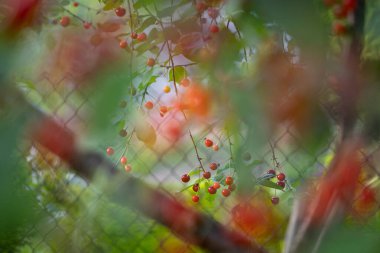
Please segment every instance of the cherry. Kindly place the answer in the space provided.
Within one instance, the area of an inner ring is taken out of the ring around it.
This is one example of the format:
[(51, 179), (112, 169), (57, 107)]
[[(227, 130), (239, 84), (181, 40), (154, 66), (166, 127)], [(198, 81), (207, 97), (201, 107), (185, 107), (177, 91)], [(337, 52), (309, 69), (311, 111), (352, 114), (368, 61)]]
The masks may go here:
[(79, 5), (79, 3), (77, 2), (73, 2), (73, 6), (76, 7), (80, 6)]
[(70, 21), (70, 17), (66, 16), (64, 16), (60, 19), (60, 23), (62, 27), (67, 27), (70, 23), (71, 19)]
[(277, 185), (281, 187), (282, 188), (286, 187), (285, 186), (285, 182), (284, 181), (280, 181), (276, 183), (278, 184)]
[(152, 109), (154, 105), (152, 101), (147, 101), (144, 106), (145, 106), (146, 109), (151, 110)]
[(114, 154), (114, 149), (112, 147), (108, 147), (106, 150), (107, 155), (111, 156), (112, 155)]
[(347, 28), (344, 24), (337, 22), (338, 23), (334, 23), (333, 28), (333, 33), (338, 36), (339, 36), (343, 35), (347, 33)]
[(196, 203), (199, 202), (199, 196), (198, 195), (194, 195), (193, 197), (192, 195), (192, 201)]
[(348, 11), (346, 12), (350, 12), (354, 10), (355, 10), (355, 9), (357, 6), (357, 0), (343, 0), (343, 7)]
[(234, 184), (230, 185), (229, 184), (228, 188), (231, 192), (235, 190), (236, 189), (236, 185)]
[(196, 10), (200, 13), (204, 12), (207, 8), (207, 5), (203, 2), (198, 2), (196, 5)]
[(138, 34), (136, 38), (137, 40), (141, 42), (146, 40), (147, 36), (145, 33), (140, 33), (142, 34)]
[(267, 171), (267, 175), (268, 174), (276, 175), (276, 171), (272, 169), (271, 169)]
[(213, 24), (213, 26), (212, 24), (209, 28), (209, 31), (212, 33), (218, 33), (219, 31), (219, 27), (218, 26)]
[(132, 170), (132, 169), (131, 165), (128, 164), (127, 166), (126, 164), (124, 168), (126, 172), (131, 172)]
[(151, 58), (150, 57), (147, 61), (147, 66), (152, 67), (155, 65), (155, 59)]
[(132, 32), (131, 35), (130, 35), (132, 39), (137, 39), (138, 38), (138, 34), (134, 32)]
[(218, 182), (214, 182), (213, 186), (215, 189), (219, 189), (220, 187), (220, 183)]
[(127, 163), (128, 159), (124, 156), (122, 158), (121, 156), (120, 163), (124, 165)]
[(119, 132), (119, 135), (122, 137), (126, 137), (128, 133), (125, 129), (121, 129)]
[(164, 114), (168, 112), (168, 110), (167, 106), (160, 106), (160, 113)]
[(213, 145), (213, 150), (216, 151), (220, 150), (219, 149), (219, 146), (216, 144)]
[(212, 186), (211, 185), (208, 189), (208, 192), (211, 194), (215, 194), (217, 190)]
[(286, 177), (284, 173), (281, 173), (277, 175), (277, 179), (280, 181), (284, 181)]
[(121, 7), (119, 7), (115, 9), (115, 14), (120, 17), (121, 17), (125, 16), (126, 12), (126, 9)]
[(271, 198), (271, 201), (273, 205), (275, 205), (279, 204), (279, 197), (275, 196)]
[(209, 167), (211, 170), (216, 170), (218, 168), (218, 164), (214, 162), (210, 164)]
[(231, 176), (227, 176), (225, 180), (226, 185), (232, 185), (234, 181), (234, 180)]
[(126, 40), (121, 40), (119, 44), (120, 48), (126, 48), (128, 44)]
[(90, 22), (85, 22), (84, 21), (83, 26), (85, 29), (90, 29), (92, 25)]
[(205, 139), (204, 143), (206, 147), (210, 147), (213, 146), (213, 141), (209, 139)]
[(342, 6), (340, 5), (338, 5), (334, 7), (333, 10), (334, 15), (337, 19), (341, 19), (346, 18), (348, 14), (348, 10)]
[(205, 172), (204, 171), (203, 176), (205, 179), (209, 179), (211, 177), (211, 173), (209, 172)]
[(208, 14), (212, 19), (216, 19), (219, 15), (219, 10), (218, 10), (214, 8), (209, 8), (208, 10)]
[(198, 192), (199, 190), (199, 184), (194, 184), (192, 188), (194, 192)]
[(184, 174), (184, 176), (183, 174), (181, 178), (182, 182), (186, 183), (190, 181), (190, 176), (188, 174)]
[(228, 189), (224, 189), (222, 190), (222, 194), (224, 197), (228, 197), (230, 195), (231, 191)]
[(181, 80), (180, 84), (184, 87), (188, 87), (190, 84), (190, 80), (187, 78), (185, 78)]
[(170, 86), (165, 86), (163, 89), (163, 90), (165, 93), (169, 93), (171, 90)]

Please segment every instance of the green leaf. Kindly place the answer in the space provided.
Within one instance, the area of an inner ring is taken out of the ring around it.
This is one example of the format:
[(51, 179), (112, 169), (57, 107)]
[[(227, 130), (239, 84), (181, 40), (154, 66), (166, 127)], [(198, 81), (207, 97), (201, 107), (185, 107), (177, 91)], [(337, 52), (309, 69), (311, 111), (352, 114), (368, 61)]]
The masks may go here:
[(137, 32), (142, 32), (147, 28), (150, 26), (154, 25), (156, 21), (156, 18), (151, 16), (147, 18), (141, 23), (141, 24), (136, 31)]
[(174, 73), (173, 71), (173, 67), (169, 72), (169, 81), (174, 81), (174, 75), (175, 77), (176, 82), (179, 82), (187, 76), (187, 72), (185, 68), (181, 66), (177, 66), (175, 67), (174, 68)]
[(104, 11), (108, 11), (116, 8), (120, 6), (123, 2), (123, 0), (105, 0), (107, 1), (103, 1), (105, 5), (104, 5), (103, 9)]
[(150, 5), (154, 3), (154, 0), (138, 0), (133, 4), (135, 5), (133, 5), (135, 9), (139, 9), (145, 6), (146, 6)]
[(258, 183), (258, 184), (266, 187), (280, 190), (283, 190), (283, 188), (275, 183), (271, 181), (267, 180), (261, 180), (256, 182)]

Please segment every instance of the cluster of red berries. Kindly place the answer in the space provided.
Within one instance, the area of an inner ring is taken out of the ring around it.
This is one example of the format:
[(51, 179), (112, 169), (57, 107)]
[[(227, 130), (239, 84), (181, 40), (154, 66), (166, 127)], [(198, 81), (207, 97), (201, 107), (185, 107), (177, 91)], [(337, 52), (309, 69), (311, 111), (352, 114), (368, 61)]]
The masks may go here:
[[(130, 172), (132, 170), (132, 166), (130, 164), (126, 164), (128, 163), (128, 161), (127, 157), (123, 156), (120, 159), (120, 163), (123, 165), (126, 172)], [(106, 152), (108, 156), (112, 156), (114, 153), (114, 149), (112, 147), (108, 147), (106, 150)]]
[(211, 146), (214, 151), (218, 151), (219, 150), (219, 146), (217, 144), (213, 144), (215, 143), (210, 139), (206, 138), (204, 139), (204, 143), (207, 148), (211, 148)]
[[(285, 182), (286, 180), (286, 175), (283, 173), (282, 172), (277, 174), (275, 170), (271, 169), (269, 170), (268, 170), (267, 174), (272, 175), (277, 178), (277, 180), (276, 184), (282, 188), (282, 189), (285, 188), (286, 184)], [(272, 204), (276, 205), (279, 204), (279, 197), (275, 196), (271, 198), (271, 200)]]
[(336, 20), (334, 23), (332, 28), (335, 35), (340, 36), (347, 34), (348, 30), (348, 18), (352, 13), (355, 9), (357, 5), (357, 0), (324, 0), (324, 4), (329, 8), (331, 8), (333, 15)]
[[(130, 35), (131, 39), (136, 40), (140, 42), (142, 42), (146, 40), (147, 38), (147, 36), (145, 32), (138, 34), (132, 31)], [(119, 44), (120, 48), (127, 48), (128, 44), (128, 42), (125, 38), (124, 40), (120, 40)], [(149, 66), (153, 66), (155, 64), (155, 60), (151, 58), (149, 58), (147, 62), (148, 67)]]

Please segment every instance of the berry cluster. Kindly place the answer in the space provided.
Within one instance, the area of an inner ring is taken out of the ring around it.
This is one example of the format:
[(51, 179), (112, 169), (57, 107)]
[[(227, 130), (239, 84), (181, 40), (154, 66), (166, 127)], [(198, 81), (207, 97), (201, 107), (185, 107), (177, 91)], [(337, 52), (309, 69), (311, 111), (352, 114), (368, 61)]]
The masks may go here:
[(334, 34), (338, 36), (346, 35), (349, 29), (348, 29), (350, 25), (350, 17), (355, 9), (357, 5), (357, 0), (324, 0), (324, 4), (329, 8), (331, 9), (335, 21), (332, 28)]
[[(284, 173), (280, 172), (281, 173), (275, 173), (277, 172), (273, 169), (271, 169), (267, 171), (267, 174), (272, 176), (272, 177), (277, 179), (277, 180), (276, 184), (282, 188), (283, 189), (285, 188), (286, 184), (286, 175)], [(274, 195), (271, 199), (272, 204), (276, 205), (279, 204), (279, 197), (275, 196)]]

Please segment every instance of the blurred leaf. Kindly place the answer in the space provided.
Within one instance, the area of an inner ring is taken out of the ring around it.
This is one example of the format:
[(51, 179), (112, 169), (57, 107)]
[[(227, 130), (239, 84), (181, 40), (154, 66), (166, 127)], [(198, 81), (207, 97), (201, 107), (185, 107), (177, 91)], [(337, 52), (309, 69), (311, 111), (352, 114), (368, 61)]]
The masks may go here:
[(187, 72), (185, 68), (181, 66), (175, 66), (173, 72), (173, 68), (170, 69), (169, 74), (169, 81), (174, 81), (174, 76), (177, 83), (186, 78), (187, 74)]

